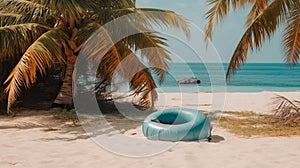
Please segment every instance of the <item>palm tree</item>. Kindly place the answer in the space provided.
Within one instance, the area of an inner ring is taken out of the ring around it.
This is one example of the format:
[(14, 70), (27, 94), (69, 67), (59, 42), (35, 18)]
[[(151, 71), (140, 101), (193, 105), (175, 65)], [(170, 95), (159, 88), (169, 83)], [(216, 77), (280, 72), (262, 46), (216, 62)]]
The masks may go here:
[(270, 39), (279, 26), (283, 24), (285, 26), (282, 39), (282, 43), (284, 48), (286, 64), (295, 64), (299, 61), (300, 51), (300, 0), (207, 0), (208, 4), (212, 6), (210, 8), (206, 13), (206, 17), (208, 21), (206, 27), (206, 40), (210, 39), (212, 36), (213, 25), (219, 23), (228, 14), (231, 9), (235, 10), (241, 8), (251, 5), (251, 9), (247, 17), (246, 24), (246, 29), (233, 54), (226, 75), (228, 79), (236, 70), (242, 64), (246, 61), (249, 48), (252, 50), (260, 50), (265, 39)]
[[(167, 46), (166, 39), (152, 29), (153, 25), (160, 26), (171, 27), (182, 30), (188, 36), (189, 32), (186, 20), (182, 17), (171, 11), (157, 9), (139, 8), (135, 8), (133, 1), (129, 0), (62, 0), (0, 0), (0, 62), (17, 62), (12, 66), (5, 66), (10, 72), (5, 81), (6, 92), (8, 96), (7, 113), (13, 113), (10, 109), (23, 88), (27, 88), (36, 81), (38, 74), (45, 75), (47, 70), (59, 65), (63, 65), (63, 83), (61, 88), (54, 103), (68, 105), (72, 105), (72, 75), (78, 54), (82, 47), (91, 35), (104, 24), (109, 22), (118, 17), (133, 13), (139, 15), (139, 24), (149, 31), (146, 33), (140, 33), (126, 37), (112, 47), (105, 55), (98, 69), (100, 81), (109, 83), (112, 79), (114, 71), (119, 63), (130, 54), (135, 56), (135, 63), (142, 64), (135, 52), (140, 49), (147, 47), (156, 47), (161, 49), (160, 52), (154, 50), (151, 52), (141, 52), (142, 56), (147, 60), (149, 64), (159, 63), (164, 69), (153, 69), (158, 76), (160, 81), (162, 81), (166, 72), (170, 58), (168, 50), (165, 47)], [(141, 103), (145, 105), (149, 104), (151, 92), (156, 86), (149, 68), (146, 68), (136, 74), (130, 82), (132, 93), (141, 95)], [(128, 20), (128, 25), (134, 28), (133, 21)], [(146, 11), (156, 11), (156, 14), (150, 14)]]
[[(212, 35), (213, 25), (219, 23), (228, 14), (231, 9), (235, 10), (250, 5), (252, 7), (247, 17), (246, 24), (246, 29), (233, 54), (226, 75), (227, 79), (238, 69), (240, 65), (245, 63), (249, 48), (252, 50), (260, 50), (265, 39), (270, 39), (280, 25), (284, 25), (284, 29), (282, 39), (283, 48), (284, 50), (286, 63), (292, 65), (296, 64), (299, 60), (300, 52), (300, 0), (207, 0), (208, 4), (213, 6), (205, 13), (208, 20), (206, 27), (206, 40), (211, 39)], [(300, 123), (300, 106), (299, 101), (293, 100), (289, 100), (288, 98), (281, 96), (277, 96), (275, 102), (276, 106), (274, 110), (274, 115), (280, 119), (278, 120), (286, 124)]]

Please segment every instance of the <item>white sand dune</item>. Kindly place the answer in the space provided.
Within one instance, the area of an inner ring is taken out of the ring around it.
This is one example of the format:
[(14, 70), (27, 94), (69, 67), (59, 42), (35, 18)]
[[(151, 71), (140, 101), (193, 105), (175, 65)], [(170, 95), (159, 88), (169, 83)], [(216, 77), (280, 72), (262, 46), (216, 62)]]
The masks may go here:
[[(28, 118), (28, 122), (18, 117), (14, 119), (0, 118), (0, 137), (0, 168), (19, 167), (37, 168), (41, 167), (45, 168), (62, 167), (78, 168), (85, 167), (91, 168), (106, 167), (130, 167), (134, 168), (147, 167), (184, 167), (188, 168), (193, 167), (228, 167), (232, 168), (251, 167), (300, 167), (300, 136), (286, 137), (265, 137), (245, 138), (237, 137), (220, 128), (216, 128), (213, 132), (213, 142), (202, 141), (190, 142), (169, 143), (171, 148), (160, 150), (161, 153), (148, 157), (134, 158), (121, 156), (103, 149), (91, 139), (81, 136), (81, 131), (71, 131), (63, 132), (63, 129), (56, 131), (45, 131), (45, 127), (36, 125), (36, 128), (25, 129), (13, 128), (20, 122), (42, 123), (41, 119), (34, 121), (35, 117)], [(226, 97), (224, 107), (218, 110), (221, 106), (211, 107), (212, 101), (212, 93), (184, 93), (182, 96), (178, 93), (160, 93), (157, 105), (158, 109), (177, 107), (188, 107), (201, 110), (250, 111), (265, 113), (269, 112), (271, 108), (270, 103), (275, 92), (260, 92), (258, 93), (225, 93)], [(146, 143), (150, 141), (142, 136), (141, 127), (139, 126), (135, 129), (128, 130), (123, 136), (127, 136), (131, 138), (137, 138)], [(299, 92), (283, 92), (279, 94), (295, 99), (300, 99)], [(139, 143), (136, 146), (124, 145), (124, 148), (135, 150), (139, 150)], [(121, 140), (118, 142), (126, 143), (131, 144)]]

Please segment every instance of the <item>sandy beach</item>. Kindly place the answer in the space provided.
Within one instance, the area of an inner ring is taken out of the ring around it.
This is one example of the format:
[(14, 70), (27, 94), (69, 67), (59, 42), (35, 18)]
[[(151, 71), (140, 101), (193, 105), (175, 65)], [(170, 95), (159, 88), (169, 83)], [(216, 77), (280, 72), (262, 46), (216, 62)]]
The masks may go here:
[[(77, 127), (66, 128), (65, 124), (57, 123), (51, 119), (50, 115), (19, 117), (12, 118), (4, 117), (0, 117), (0, 133), (1, 137), (0, 144), (0, 167), (44, 167), (46, 168), (59, 167), (131, 167), (135, 168), (142, 167), (231, 167), (300, 167), (299, 155), (300, 147), (300, 136), (284, 137), (254, 137), (248, 138), (238, 137), (217, 126), (213, 131), (213, 142), (202, 141), (170, 143), (170, 148), (162, 150), (158, 154), (148, 157), (133, 158), (119, 155), (106, 150), (95, 142), (96, 137), (91, 139)], [(273, 100), (274, 95), (278, 94), (286, 96), (292, 99), (300, 99), (300, 92), (259, 92), (257, 93), (159, 93), (159, 99), (156, 105), (156, 109), (163, 109), (177, 107), (186, 107), (206, 111), (253, 111), (259, 113), (270, 113), (272, 108), (271, 104)], [(132, 125), (126, 129), (125, 136), (132, 138), (137, 138), (146, 144), (150, 142), (141, 134), (141, 125)], [(48, 126), (58, 128), (57, 130), (47, 131)], [(135, 146), (127, 146), (133, 148)], [(114, 118), (110, 121), (113, 122)], [(123, 122), (119, 120), (117, 122)]]
[(300, 0), (229, 1), (221, 0), (170, 1), (104, 0), (0, 0), (0, 168), (177, 168), (300, 168)]
[(300, 100), (300, 92), (279, 92), (265, 91), (263, 92), (227, 92), (225, 93), (221, 92), (211, 93), (207, 92), (193, 93), (159, 93), (158, 101), (155, 106), (159, 109), (169, 108), (176, 107), (184, 107), (196, 109), (204, 111), (233, 111), (237, 112), (244, 111), (252, 111), (258, 113), (270, 113), (272, 110), (274, 98), (278, 95), (284, 96), (291, 99)]

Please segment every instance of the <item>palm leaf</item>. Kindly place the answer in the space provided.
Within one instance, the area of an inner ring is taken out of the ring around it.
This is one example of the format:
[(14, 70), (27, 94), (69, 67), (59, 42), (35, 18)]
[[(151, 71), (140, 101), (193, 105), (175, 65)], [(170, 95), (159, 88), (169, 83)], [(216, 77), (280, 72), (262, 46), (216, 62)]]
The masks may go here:
[(300, 124), (300, 102), (295, 100), (291, 100), (283, 96), (277, 95), (274, 100), (275, 109), (274, 110), (274, 116), (279, 119), (279, 121), (285, 124), (293, 124), (297, 123)]
[[(53, 12), (56, 12), (53, 14), (59, 14), (66, 23), (68, 22), (70, 27), (73, 27), (75, 23), (80, 23), (80, 22), (82, 19), (83, 15), (85, 15), (87, 11), (87, 7), (85, 3), (87, 1), (85, 0), (43, 0), (41, 4), (47, 6), (45, 7), (49, 7)], [(38, 1), (40, 0), (36, 0)]]
[[(146, 49), (141, 51), (141, 55), (146, 58), (150, 65), (151, 65), (158, 76), (160, 82), (162, 82), (165, 74), (165, 71), (169, 69), (168, 62), (170, 59), (169, 53), (166, 49), (167, 44), (165, 38), (163, 38), (157, 33), (152, 30), (144, 28), (144, 30), (142, 33), (138, 33), (129, 36), (122, 40), (124, 44), (126, 44), (135, 51), (146, 48), (152, 48), (150, 49)], [(76, 37), (76, 41), (79, 41), (79, 43), (82, 43), (98, 29), (100, 29), (101, 25), (92, 23), (84, 27), (79, 29), (78, 37)], [(139, 27), (143, 27), (143, 25), (139, 25), (135, 24), (133, 25), (128, 23), (126, 27), (122, 27), (122, 29), (118, 30), (112, 29), (110, 31), (113, 35), (119, 37), (116, 35), (120, 30), (120, 33), (127, 32), (140, 32)], [(111, 53), (111, 51), (107, 53)], [(93, 51), (93, 49), (90, 50)]]
[[(121, 78), (128, 82), (129, 82), (132, 93), (132, 95), (139, 96), (139, 104), (143, 106), (149, 106), (150, 104), (151, 91), (157, 87), (153, 79), (149, 68), (146, 67), (132, 51), (121, 42), (118, 42), (103, 58), (99, 66), (98, 72), (103, 84), (104, 83), (111, 83), (113, 79), (114, 75), (118, 74)], [(155, 102), (158, 97), (153, 97)]]
[[(80, 28), (76, 38), (77, 40), (85, 43), (84, 47), (82, 48), (78, 58), (79, 59), (85, 62), (90, 62), (92, 63), (97, 62), (101, 62), (105, 54), (109, 52), (112, 48), (114, 46), (114, 42), (113, 42), (109, 33), (105, 28), (98, 24), (92, 24), (90, 28), (88, 24), (88, 26), (80, 30)], [(91, 33), (94, 36), (89, 36), (87, 40), (86, 41), (87, 36), (84, 36)], [(97, 69), (97, 67), (92, 67), (92, 71), (93, 70)], [(90, 33), (85, 31), (86, 30), (91, 30), (91, 32)]]
[(46, 8), (45, 5), (41, 4), (36, 0), (29, 1), (27, 0), (0, 0), (0, 11), (6, 14), (18, 16), (19, 17), (6, 17), (6, 21), (3, 25), (8, 25), (35, 22), (47, 24), (48, 21), (49, 23), (49, 19), (54, 17), (53, 16), (54, 14), (48, 9), (50, 8)]
[(134, 68), (139, 67), (138, 65), (131, 68), (132, 65), (128, 67), (124, 66), (126, 62), (128, 65), (127, 61), (122, 64), (120, 63), (127, 59), (125, 58), (130, 55), (130, 54), (129, 50), (125, 50), (125, 48), (124, 44), (120, 41), (110, 48), (110, 50), (106, 53), (104, 55), (100, 63), (98, 68), (97, 73), (103, 83), (111, 83), (114, 77), (118, 72), (125, 80), (129, 81), (130, 76), (132, 76)]
[[(151, 74), (150, 69), (146, 68), (140, 71), (135, 74), (130, 82), (130, 86), (133, 91), (134, 94), (140, 96), (139, 103), (139, 104), (143, 106), (150, 107), (150, 105), (151, 95), (153, 101), (157, 101), (157, 95), (155, 90), (156, 86)], [(153, 90), (155, 94), (153, 95), (152, 92)]]
[[(141, 95), (140, 103), (143, 105), (149, 104), (149, 94), (151, 94), (151, 90), (156, 87), (155, 83), (151, 75), (150, 71), (146, 68), (132, 51), (121, 41), (114, 44), (107, 30), (102, 27), (87, 41), (82, 49), (78, 59), (88, 60), (88, 62), (98, 62), (101, 64), (97, 67), (97, 74), (101, 81), (101, 83), (111, 83), (115, 74), (119, 74), (121, 78), (122, 78), (129, 82), (134, 95)], [(80, 69), (80, 67), (85, 65), (78, 65)], [(96, 67), (92, 67), (92, 70)]]
[(224, 19), (227, 14), (228, 16), (228, 14), (231, 9), (231, 5), (234, 10), (241, 8), (250, 3), (254, 3), (256, 1), (254, 0), (206, 0), (209, 6), (210, 5), (212, 6), (205, 12), (206, 18), (208, 21), (206, 25), (205, 37), (205, 41), (207, 42), (209, 41), (207, 40), (212, 38), (213, 25), (215, 24), (217, 25), (220, 21)]
[[(122, 62), (120, 66), (124, 69), (126, 69), (125, 74), (120, 73), (122, 74), (119, 75), (128, 80), (129, 79), (130, 88), (132, 92), (132, 94), (139, 97), (139, 105), (150, 107), (150, 101), (151, 96), (155, 96), (152, 98), (154, 102), (155, 101), (157, 100), (157, 96), (151, 95), (151, 91), (155, 92), (155, 88), (157, 87), (151, 73), (150, 69), (145, 66), (138, 58), (129, 48), (125, 48), (126, 52), (122, 52), (128, 55), (126, 57)], [(120, 71), (123, 72), (125, 71)]]
[(27, 23), (25, 24), (13, 25), (2, 27), (0, 27), (0, 61), (3, 61), (7, 59), (19, 59), (19, 58), (33, 42), (48, 29), (48, 27), (40, 24), (32, 23)]
[[(121, 13), (121, 17), (124, 13), (129, 14), (135, 13), (134, 18), (131, 19), (135, 21), (135, 22), (144, 23), (146, 27), (147, 26), (151, 28), (153, 24), (161, 27), (163, 26), (167, 28), (171, 27), (182, 30), (189, 39), (190, 33), (189, 27), (187, 21), (183, 16), (179, 15), (172, 11), (159, 9), (145, 8), (126, 8), (128, 9), (123, 9), (118, 11)], [(113, 11), (117, 13), (119, 12), (115, 11)]]
[(86, 42), (91, 36), (92, 35), (98, 30), (102, 27), (100, 24), (94, 22), (90, 22), (92, 23), (89, 23), (85, 25), (80, 27), (78, 33), (75, 38), (75, 42), (76, 41), (78, 46), (79, 46)]
[(10, 24), (22, 23), (33, 22), (40, 22), (45, 23), (51, 20), (57, 20), (62, 19), (65, 23), (69, 23), (69, 26), (73, 27), (75, 23), (80, 23), (83, 16), (87, 13), (88, 7), (86, 3), (91, 0), (30, 0), (32, 1), (24, 0), (0, 0), (0, 11), (13, 14), (20, 14), (21, 16), (15, 22), (6, 24)]
[(145, 8), (124, 8), (126, 9), (104, 10), (100, 11), (100, 13), (98, 13), (98, 19), (99, 23), (103, 25), (117, 18), (124, 16), (122, 19), (124, 19), (124, 23), (133, 24), (141, 28), (152, 28), (154, 25), (166, 28), (174, 28), (182, 30), (188, 38), (190, 36), (190, 32), (188, 27), (188, 23), (185, 18), (180, 15), (177, 14), (172, 11), (166, 10), (157, 9)]
[[(0, 9), (2, 10), (13, 11), (11, 12), (16, 11), (21, 11), (20, 9), (25, 10), (26, 9), (38, 7), (38, 8), (42, 8), (46, 7), (41, 4), (37, 2), (41, 2), (42, 1), (34, 0), (0, 0)], [(17, 8), (12, 8), (12, 6), (14, 6)], [(23, 13), (24, 12), (26, 11), (23, 11)]]
[[(128, 25), (126, 31), (133, 32), (139, 32), (137, 33), (129, 36), (121, 40), (122, 43), (128, 45), (128, 47), (136, 52), (138, 52), (141, 57), (147, 61), (154, 71), (158, 77), (160, 83), (162, 83), (165, 75), (166, 73), (169, 69), (170, 54), (168, 50), (165, 48), (168, 46), (166, 42), (166, 39), (160, 36), (159, 37), (159, 33), (151, 31), (152, 30), (145, 30), (142, 32), (138, 31), (140, 30), (135, 30), (136, 26), (134, 27), (130, 25)], [(116, 36), (116, 32), (114, 30), (114, 35), (112, 36)], [(120, 50), (119, 53), (123, 53)]]
[[(117, 34), (124, 34), (124, 32), (140, 32), (142, 33), (137, 33), (133, 35), (130, 35), (123, 40), (124, 44), (128, 44), (130, 48), (134, 49), (135, 51), (146, 48), (152, 48), (150, 49), (146, 49), (141, 51), (141, 55), (146, 58), (150, 65), (151, 65), (158, 76), (161, 83), (164, 79), (165, 71), (169, 69), (168, 62), (170, 59), (169, 53), (165, 47), (167, 46), (166, 39), (159, 36), (159, 34), (150, 29), (145, 27), (145, 22), (154, 21), (158, 24), (164, 20), (164, 16), (168, 21), (167, 17), (169, 17), (168, 11), (157, 10), (147, 9), (143, 10), (139, 9), (122, 9), (118, 10), (114, 10), (112, 13), (116, 15), (112, 17), (119, 17), (126, 14), (133, 14), (140, 13), (137, 15), (130, 15), (130, 17), (125, 17), (126, 21), (123, 22), (128, 25), (117, 30), (115, 27), (109, 30), (113, 37), (118, 37), (123, 36)], [(180, 21), (176, 21), (175, 17), (177, 17), (175, 13), (174, 16), (170, 17), (170, 21), (163, 24), (167, 25), (170, 24), (176, 27), (176, 24), (178, 27)], [(81, 40), (79, 41), (85, 41), (81, 39), (86, 38), (86, 30), (89, 30), (85, 28), (81, 31), (83, 33), (78, 33), (78, 38), (76, 38)], [(182, 17), (178, 19), (185, 23), (183, 27), (187, 27), (187, 24)], [(187, 36), (189, 36), (189, 31), (187, 28), (185, 31)], [(94, 30), (88, 32), (94, 32), (95, 29), (94, 29), (93, 26), (89, 27)], [(150, 11), (155, 11), (153, 16)], [(147, 10), (149, 12), (142, 13)], [(159, 13), (163, 13), (161, 17)], [(172, 13), (169, 15), (173, 15), (173, 11)], [(152, 19), (147, 19), (147, 17), (150, 18)], [(135, 24), (133, 24), (133, 20)]]
[(300, 2), (298, 2), (297, 5), (295, 5), (293, 9), (291, 9), (287, 19), (287, 23), (283, 34), (283, 43), (282, 41), (285, 50), (286, 62), (289, 64), (295, 64), (299, 61), (300, 51), (300, 12), (299, 10), (300, 6)]
[(254, 3), (252, 8), (247, 16), (246, 27), (249, 27), (254, 21), (262, 12), (268, 5), (269, 0), (256, 0), (255, 3)]
[(16, 99), (20, 95), (21, 87), (28, 88), (31, 84), (35, 82), (37, 77), (37, 73), (44, 74), (46, 73), (46, 70), (54, 65), (54, 63), (58, 61), (63, 63), (64, 59), (62, 55), (62, 44), (61, 44), (63, 40), (67, 39), (67, 35), (63, 31), (58, 29), (54, 29), (49, 31), (45, 33), (34, 42), (26, 51), (23, 55), (18, 63), (12, 71), (7, 79), (4, 83), (8, 83), (6, 90), (8, 93), (8, 107), (7, 105), (8, 112), (10, 112), (10, 108)]
[(226, 76), (228, 78), (238, 69), (240, 65), (246, 62), (249, 46), (253, 51), (255, 47), (257, 50), (261, 48), (262, 43), (266, 38), (270, 38), (273, 34), (279, 25), (283, 20), (284, 16), (286, 15), (286, 11), (293, 6), (293, 0), (275, 0), (268, 6), (263, 10), (261, 12), (253, 21), (247, 28), (244, 34), (238, 44), (236, 48), (230, 61)]
[[(93, 11), (97, 13), (103, 10), (105, 10), (110, 9), (108, 10), (120, 9), (125, 8), (134, 7), (134, 4), (130, 1), (132, 0), (117, 0), (119, 1), (111, 0), (101, 0), (93, 1), (89, 0), (84, 3), (88, 6), (88, 8)], [(100, 9), (102, 10), (99, 10)]]
[(138, 33), (130, 36), (125, 39), (126, 43), (132, 48), (136, 51), (140, 50), (140, 55), (141, 53), (142, 58), (146, 58), (150, 66), (151, 66), (158, 77), (160, 83), (162, 83), (166, 72), (167, 71), (169, 70), (169, 62), (171, 59), (169, 51), (164, 47), (168, 46), (166, 42), (166, 39), (160, 36), (159, 37), (159, 33), (153, 32), (147, 32), (145, 33)]
[(0, 27), (10, 25), (12, 23), (16, 22), (16, 21), (20, 16), (21, 18), (21, 15), (9, 13), (0, 12)]

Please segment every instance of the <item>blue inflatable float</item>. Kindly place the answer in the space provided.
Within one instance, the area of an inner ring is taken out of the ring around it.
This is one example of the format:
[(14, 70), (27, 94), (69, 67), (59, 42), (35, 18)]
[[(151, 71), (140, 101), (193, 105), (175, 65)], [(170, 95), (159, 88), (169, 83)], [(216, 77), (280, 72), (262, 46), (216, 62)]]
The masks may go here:
[(146, 117), (144, 121), (142, 126), (143, 134), (149, 139), (153, 140), (172, 141), (190, 141), (195, 140), (206, 139), (210, 140), (211, 132), (211, 126), (210, 119), (203, 113), (197, 110), (184, 108), (177, 108), (175, 109), (168, 109), (160, 111), (155, 112)]

